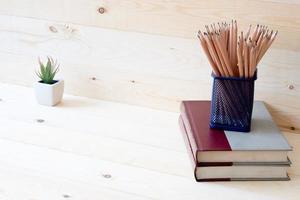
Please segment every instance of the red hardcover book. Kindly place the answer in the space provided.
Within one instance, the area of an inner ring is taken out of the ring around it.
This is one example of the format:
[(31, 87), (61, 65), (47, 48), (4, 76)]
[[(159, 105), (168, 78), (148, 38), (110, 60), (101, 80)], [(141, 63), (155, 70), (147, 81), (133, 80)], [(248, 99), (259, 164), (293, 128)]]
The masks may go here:
[[(198, 169), (201, 165), (196, 161), (194, 154), (192, 150), (191, 144), (187, 135), (186, 129), (181, 116), (179, 118), (179, 125), (182, 131), (185, 144), (189, 153), (188, 153), (190, 157), (191, 162), (195, 179), (199, 182), (205, 182), (222, 181), (230, 181), (230, 178), (226, 178), (208, 179), (199, 179), (197, 176), (197, 167)], [(228, 163), (228, 166), (232, 165), (230, 164), (232, 163)], [(215, 163), (216, 165), (218, 164), (216, 163)], [(205, 164), (204, 166), (206, 166)]]
[(255, 102), (253, 114), (254, 119), (251, 133), (234, 132), (212, 129), (209, 128), (210, 110), (210, 101), (183, 101), (181, 107), (181, 114), (179, 122), (189, 154), (191, 158), (195, 176), (197, 181), (218, 181), (241, 180), (288, 180), (286, 173), (286, 168), (291, 164), (287, 157), (287, 152), (291, 150), (291, 147), (277, 128), (267, 110), (262, 102)]

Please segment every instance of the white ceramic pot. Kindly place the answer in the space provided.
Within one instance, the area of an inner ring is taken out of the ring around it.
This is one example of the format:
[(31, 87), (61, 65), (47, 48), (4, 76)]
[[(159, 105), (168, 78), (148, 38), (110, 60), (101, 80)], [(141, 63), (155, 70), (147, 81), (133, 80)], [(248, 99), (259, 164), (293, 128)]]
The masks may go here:
[(35, 85), (35, 91), (37, 102), (42, 105), (51, 106), (53, 106), (59, 103), (61, 100), (63, 96), (64, 88), (64, 81), (62, 80), (58, 80), (58, 81), (52, 84), (46, 84), (41, 82), (37, 82)]

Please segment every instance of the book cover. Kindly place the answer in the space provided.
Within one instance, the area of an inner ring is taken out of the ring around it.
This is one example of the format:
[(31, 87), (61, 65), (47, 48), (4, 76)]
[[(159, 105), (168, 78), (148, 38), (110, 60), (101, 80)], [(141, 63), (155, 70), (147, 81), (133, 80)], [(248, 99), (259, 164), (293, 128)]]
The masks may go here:
[[(228, 158), (227, 162), (268, 162), (272, 163), (281, 162), (289, 162), (287, 158), (287, 152), (293, 149), (292, 148), (284, 136), (279, 130), (273, 121), (271, 116), (262, 101), (255, 101), (253, 111), (251, 132), (248, 133), (240, 132), (225, 131), (216, 129), (210, 129), (209, 125), (210, 115), (210, 101), (183, 101), (181, 105), (181, 116), (186, 129), (187, 134), (193, 154), (198, 162), (201, 162), (201, 159), (212, 158), (218, 158), (217, 162), (222, 162), (219, 158), (227, 152), (227, 156), (223, 161), (224, 163)], [(201, 158), (198, 157), (201, 152), (202, 154)], [(231, 157), (234, 160), (230, 160)]]

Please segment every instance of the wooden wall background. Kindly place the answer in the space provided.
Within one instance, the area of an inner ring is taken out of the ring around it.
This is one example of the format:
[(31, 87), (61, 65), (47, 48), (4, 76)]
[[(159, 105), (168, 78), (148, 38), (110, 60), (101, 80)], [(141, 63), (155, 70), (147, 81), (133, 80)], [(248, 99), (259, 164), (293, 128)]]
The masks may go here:
[[(61, 71), (60, 76), (66, 80), (66, 93), (122, 102), (173, 111), (178, 111), (179, 102), (184, 99), (209, 99), (211, 94), (211, 84), (210, 69), (195, 36), (198, 29), (209, 23), (224, 20), (238, 19), (239, 24), (245, 29), (248, 24), (261, 23), (279, 31), (279, 36), (272, 49), (265, 57), (259, 67), (259, 73), (256, 88), (256, 99), (264, 100), (268, 105), (275, 119), (283, 130), (299, 133), (300, 113), (300, 66), (300, 2), (296, 0), (233, 0), (228, 1), (216, 0), (205, 1), (193, 0), (53, 0), (12, 0), (8, 1), (0, 0), (0, 81), (10, 83), (31, 86), (36, 79), (34, 72), (37, 67), (37, 57), (50, 55), (58, 59), (61, 64)], [(99, 13), (99, 8), (104, 8), (104, 13)]]

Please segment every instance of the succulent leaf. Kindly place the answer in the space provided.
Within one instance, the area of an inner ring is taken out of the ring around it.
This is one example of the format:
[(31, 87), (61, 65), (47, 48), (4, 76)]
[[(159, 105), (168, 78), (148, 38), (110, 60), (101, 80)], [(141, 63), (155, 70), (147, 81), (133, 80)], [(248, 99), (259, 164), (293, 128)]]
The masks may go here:
[(47, 57), (47, 61), (44, 65), (40, 59), (38, 59), (39, 63), (40, 66), (39, 71), (36, 72), (36, 75), (40, 78), (43, 83), (49, 84), (53, 84), (54, 82), (54, 78), (57, 73), (59, 69), (59, 65), (57, 65), (57, 61), (53, 61), (55, 60), (51, 57)]

